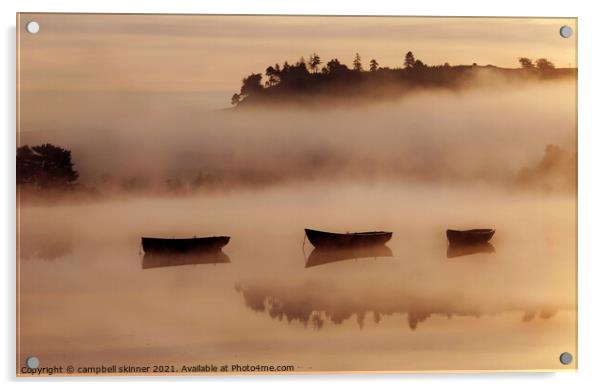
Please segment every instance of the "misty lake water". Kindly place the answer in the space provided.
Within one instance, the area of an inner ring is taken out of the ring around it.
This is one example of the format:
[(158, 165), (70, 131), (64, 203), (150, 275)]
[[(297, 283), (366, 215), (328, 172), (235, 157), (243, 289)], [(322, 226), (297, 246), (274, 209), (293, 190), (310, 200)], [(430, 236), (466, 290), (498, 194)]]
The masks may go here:
[[(558, 356), (563, 351), (576, 352), (576, 201), (573, 195), (547, 195), (479, 188), (392, 185), (323, 185), (278, 187), (264, 190), (169, 198), (134, 197), (102, 202), (53, 206), (24, 206), (20, 207), (19, 356), (38, 356), (43, 365), (174, 364), (257, 364), (294, 365), (296, 371), (471, 369), (562, 369)], [(304, 227), (335, 231), (389, 230), (395, 233), (389, 244), (392, 257), (352, 259), (305, 267), (313, 247), (304, 240)], [(229, 235), (232, 240), (223, 250), (231, 262), (143, 268), (140, 236), (189, 237), (194, 236)], [(448, 258), (445, 228), (494, 227), (497, 231), (491, 242), (496, 251)]]
[[(577, 27), (575, 19), (550, 20), (353, 18), (177, 16), (40, 14), (36, 15), (44, 34), (18, 34), (17, 203), (17, 363), (19, 372), (27, 357), (38, 356), (41, 366), (160, 365), (292, 365), (297, 372), (370, 371), (575, 369), (577, 365), (577, 224), (577, 81), (576, 40), (560, 38), (556, 24)], [(196, 237), (230, 235), (231, 241), (215, 259), (162, 259), (141, 254), (141, 237)], [(304, 227), (335, 232), (392, 231), (393, 239), (376, 253), (328, 254), (316, 252), (304, 238)], [(491, 244), (477, 253), (449, 248), (445, 232), (449, 229), (496, 228)], [(563, 367), (558, 356), (565, 351), (576, 356), (572, 364)], [(308, 70), (301, 56), (316, 64), (319, 52), (321, 66)]]

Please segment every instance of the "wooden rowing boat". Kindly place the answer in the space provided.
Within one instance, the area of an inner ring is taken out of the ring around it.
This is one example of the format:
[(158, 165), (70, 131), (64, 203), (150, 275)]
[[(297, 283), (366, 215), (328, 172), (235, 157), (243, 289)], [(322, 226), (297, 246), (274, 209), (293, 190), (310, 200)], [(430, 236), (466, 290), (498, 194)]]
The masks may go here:
[(190, 253), (221, 250), (228, 243), (231, 237), (223, 236), (217, 236), (215, 237), (204, 237), (182, 238), (164, 238), (142, 237), (142, 247), (145, 253)]
[(306, 228), (305, 232), (308, 239), (313, 246), (317, 248), (352, 248), (356, 247), (381, 245), (389, 241), (392, 236), (392, 232), (377, 231), (369, 232), (343, 233), (336, 233), (320, 231)]
[(482, 229), (460, 230), (454, 230), (448, 229), (446, 233), (448, 240), (450, 244), (473, 245), (486, 243), (491, 239), (495, 232), (495, 229)]

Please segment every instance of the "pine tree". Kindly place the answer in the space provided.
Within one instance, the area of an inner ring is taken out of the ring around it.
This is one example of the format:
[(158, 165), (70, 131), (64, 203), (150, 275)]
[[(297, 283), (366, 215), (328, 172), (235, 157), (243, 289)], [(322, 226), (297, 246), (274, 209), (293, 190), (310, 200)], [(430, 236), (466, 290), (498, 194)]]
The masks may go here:
[(370, 62), (370, 71), (372, 72), (376, 72), (374, 71), (378, 70), (379, 66), (378, 62), (374, 59), (373, 58)]
[(362, 71), (362, 67), (361, 58), (359, 54), (360, 53), (356, 53), (353, 63), (353, 69), (357, 71)]

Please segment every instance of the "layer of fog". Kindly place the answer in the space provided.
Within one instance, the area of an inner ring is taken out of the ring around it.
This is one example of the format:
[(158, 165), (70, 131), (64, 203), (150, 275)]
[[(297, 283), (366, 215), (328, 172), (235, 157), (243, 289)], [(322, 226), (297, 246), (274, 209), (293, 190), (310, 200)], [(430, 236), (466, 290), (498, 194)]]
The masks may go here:
[[(576, 114), (574, 81), (556, 81), (526, 84), (512, 84), (505, 88), (472, 88), (461, 92), (429, 91), (415, 92), (398, 101), (382, 104), (311, 110), (295, 109), (271, 109), (206, 111), (196, 106), (194, 96), (72, 93), (61, 95), (40, 95), (25, 97), (20, 144), (37, 144), (47, 142), (71, 149), (82, 183), (99, 187), (128, 182), (151, 186), (165, 184), (168, 179), (182, 187), (195, 180), (225, 182), (231, 185), (259, 185), (290, 181), (321, 180), (411, 180), (453, 183), (482, 182), (508, 183), (513, 181), (524, 167), (535, 167), (543, 158), (546, 145), (554, 144), (570, 155), (576, 151)], [(325, 100), (320, 105), (329, 108), (329, 102)]]
[[(136, 198), (126, 202), (106, 202), (48, 207), (25, 207), (20, 212), (19, 248), (25, 289), (40, 296), (62, 293), (74, 298), (96, 292), (104, 299), (107, 286), (119, 297), (135, 294), (148, 294), (188, 287), (195, 296), (206, 294), (209, 277), (217, 296), (230, 297), (228, 303), (218, 307), (237, 311), (237, 318), (245, 318), (255, 310), (263, 316), (304, 323), (319, 321), (340, 323), (358, 321), (367, 313), (391, 317), (408, 316), (411, 327), (427, 317), (490, 316), (511, 312), (516, 323), (539, 316), (545, 319), (555, 312), (575, 309), (576, 243), (575, 199), (564, 196), (536, 196), (532, 193), (501, 194), (497, 191), (408, 187), (403, 185), (339, 186), (334, 184), (299, 189), (274, 187), (266, 191), (249, 191), (181, 198)], [(335, 231), (387, 230), (394, 233), (389, 246), (393, 257), (350, 259), (307, 268), (306, 258), (313, 251), (310, 243), (303, 244), (303, 227)], [(145, 270), (140, 251), (140, 236), (189, 237), (193, 236), (228, 235), (232, 240), (223, 250), (231, 262), (227, 264), (170, 265), (153, 271)], [(491, 242), (496, 252), (448, 258), (445, 228), (493, 227), (497, 230)], [(154, 309), (139, 316), (153, 315)]]

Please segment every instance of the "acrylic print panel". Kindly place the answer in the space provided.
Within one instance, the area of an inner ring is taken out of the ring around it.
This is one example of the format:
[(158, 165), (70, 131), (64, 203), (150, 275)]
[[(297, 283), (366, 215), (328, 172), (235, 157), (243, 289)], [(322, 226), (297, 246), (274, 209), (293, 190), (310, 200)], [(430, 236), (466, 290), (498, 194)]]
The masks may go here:
[[(542, 18), (334, 17), (174, 15), (22, 14), (18, 16), (18, 114), (17, 177), (18, 199), (18, 284), (17, 369), (19, 375), (176, 375), (477, 370), (574, 370), (577, 366), (576, 242), (577, 236), (576, 19)], [(31, 21), (38, 22), (36, 34), (26, 31)], [(572, 36), (561, 37), (561, 26), (569, 26)]]

